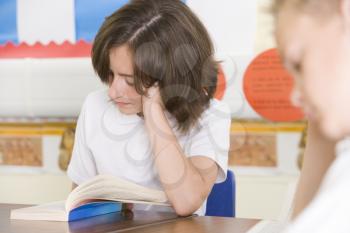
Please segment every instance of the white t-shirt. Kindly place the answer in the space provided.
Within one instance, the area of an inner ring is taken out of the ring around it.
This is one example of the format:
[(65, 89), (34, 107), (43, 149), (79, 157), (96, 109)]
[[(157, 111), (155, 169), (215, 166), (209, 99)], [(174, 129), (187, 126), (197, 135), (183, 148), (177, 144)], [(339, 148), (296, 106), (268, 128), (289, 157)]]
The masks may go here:
[(345, 139), (338, 143), (336, 147), (336, 151), (337, 157), (330, 167), (326, 174), (319, 191), (312, 202), (309, 205), (295, 220), (286, 230), (284, 233), (350, 233), (350, 153), (350, 139)]
[[(68, 175), (74, 183), (79, 184), (99, 174), (107, 174), (122, 178), (147, 187), (160, 190), (162, 189), (157, 172), (153, 163), (153, 155), (144, 123), (144, 119), (136, 115), (128, 115), (122, 114), (109, 98), (106, 90), (99, 90), (88, 95), (83, 105), (77, 124), (75, 140), (72, 156), (67, 172)], [(217, 100), (211, 100), (209, 108), (203, 112), (197, 127), (195, 127), (185, 134), (179, 133), (176, 129), (176, 120), (166, 111), (166, 116), (184, 152), (187, 157), (198, 156), (205, 156), (215, 161), (219, 167), (219, 171), (216, 183), (220, 183), (226, 179), (226, 174), (228, 161), (229, 141), (231, 116), (228, 106)], [(173, 211), (173, 209), (164, 207), (156, 206), (134, 205), (135, 209), (166, 211)], [(196, 211), (196, 214), (205, 215), (206, 200), (200, 209)]]

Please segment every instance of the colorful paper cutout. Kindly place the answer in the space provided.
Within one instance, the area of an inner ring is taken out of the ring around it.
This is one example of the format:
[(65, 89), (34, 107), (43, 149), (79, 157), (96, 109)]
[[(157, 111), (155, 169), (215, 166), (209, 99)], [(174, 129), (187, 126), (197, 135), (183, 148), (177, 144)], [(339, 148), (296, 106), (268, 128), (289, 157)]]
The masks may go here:
[(57, 44), (51, 41), (48, 45), (44, 45), (38, 42), (33, 45), (28, 45), (27, 43), (23, 43), (16, 45), (10, 42), (4, 45), (0, 45), (0, 58), (28, 58), (26, 57), (35, 58), (51, 58), (74, 57), (89, 57), (91, 52), (92, 45), (89, 43), (81, 40), (74, 44), (67, 41), (61, 44)]
[(293, 106), (290, 99), (291, 92), (294, 84), (292, 77), (283, 66), (280, 60), (280, 58), (276, 49), (270, 49), (257, 56), (248, 67), (244, 75), (243, 88), (247, 100), (254, 110), (264, 118), (272, 121), (281, 122), (289, 122), (303, 119), (303, 114), (300, 108)]

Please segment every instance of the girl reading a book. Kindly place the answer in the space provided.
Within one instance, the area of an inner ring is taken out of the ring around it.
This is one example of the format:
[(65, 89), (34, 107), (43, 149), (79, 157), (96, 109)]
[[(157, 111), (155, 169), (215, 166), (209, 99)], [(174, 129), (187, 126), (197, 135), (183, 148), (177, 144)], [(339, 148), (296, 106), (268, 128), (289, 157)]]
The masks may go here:
[(83, 105), (77, 124), (75, 143), (67, 173), (76, 186), (99, 174), (109, 174), (148, 187), (164, 191), (173, 208), (163, 209), (158, 206), (149, 206), (135, 205), (133, 209), (174, 211), (179, 215), (183, 216), (195, 213), (201, 215), (205, 214), (206, 200), (214, 184), (225, 180), (229, 147), (230, 115), (228, 107), (213, 97), (216, 88), (218, 68), (213, 56), (213, 45), (204, 26), (191, 10), (180, 0), (134, 0), (107, 17), (97, 34), (93, 43), (92, 54), (92, 64), (101, 81), (107, 85), (109, 89), (96, 91), (88, 95)]
[(283, 61), (295, 78), (295, 101), (298, 105), (303, 107), (310, 122), (310, 129), (306, 149), (305, 161), (296, 198), (296, 216), (286, 232), (290, 233), (329, 232), (335, 233), (350, 232), (350, 222), (348, 217), (350, 212), (350, 187), (349, 183), (350, 177), (350, 144), (348, 138), (350, 134), (350, 0), (275, 0), (276, 34), (278, 45)]

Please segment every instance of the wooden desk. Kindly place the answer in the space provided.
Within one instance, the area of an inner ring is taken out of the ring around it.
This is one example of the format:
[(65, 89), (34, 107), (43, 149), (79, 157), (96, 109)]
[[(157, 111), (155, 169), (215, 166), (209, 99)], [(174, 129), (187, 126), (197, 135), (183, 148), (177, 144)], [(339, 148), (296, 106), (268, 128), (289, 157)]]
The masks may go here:
[(26, 207), (25, 205), (5, 204), (0, 204), (0, 232), (3, 233), (89, 233), (136, 232), (149, 233), (166, 232), (181, 233), (188, 232), (192, 233), (201, 232), (216, 233), (214, 232), (227, 233), (225, 232), (241, 233), (245, 232), (258, 222), (258, 220), (228, 218), (216, 217), (195, 217), (179, 218), (174, 213), (137, 211), (132, 214), (128, 213), (123, 215), (119, 213), (115, 213), (103, 215), (83, 220), (68, 223), (66, 222), (40, 221), (12, 220), (9, 218), (11, 209)]

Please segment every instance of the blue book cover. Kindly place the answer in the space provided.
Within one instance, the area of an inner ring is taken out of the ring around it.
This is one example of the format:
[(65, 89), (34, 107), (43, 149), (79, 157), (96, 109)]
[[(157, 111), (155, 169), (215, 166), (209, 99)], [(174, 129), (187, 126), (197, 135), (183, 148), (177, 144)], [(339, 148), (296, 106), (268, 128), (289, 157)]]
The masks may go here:
[(118, 202), (103, 201), (99, 202), (95, 202), (87, 203), (74, 209), (69, 212), (68, 221), (73, 221), (96, 216), (121, 211), (122, 207), (122, 203)]

